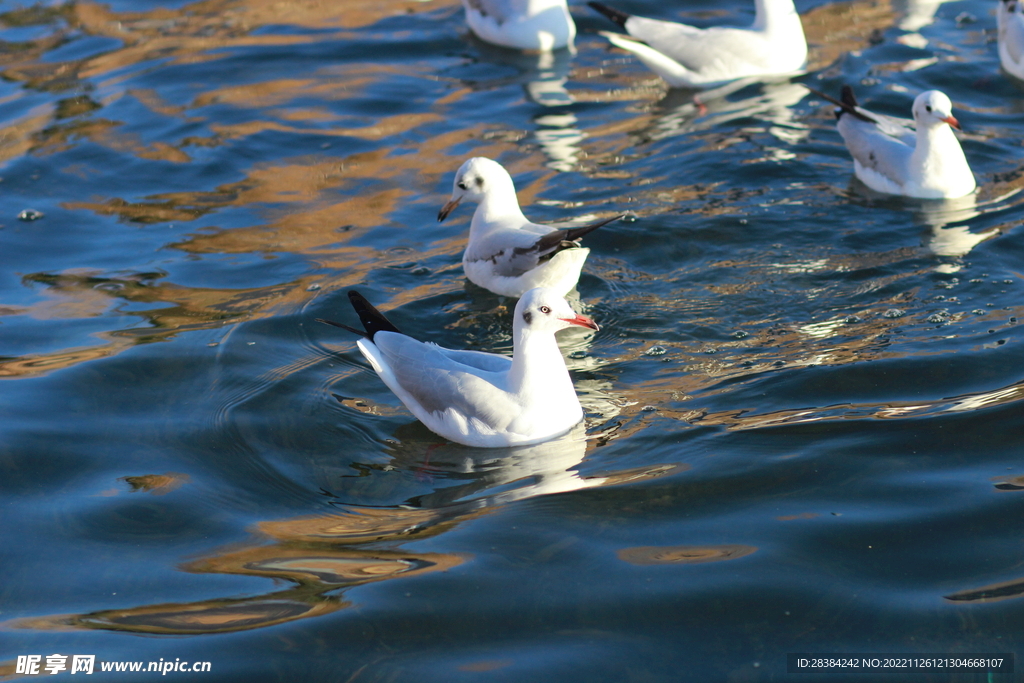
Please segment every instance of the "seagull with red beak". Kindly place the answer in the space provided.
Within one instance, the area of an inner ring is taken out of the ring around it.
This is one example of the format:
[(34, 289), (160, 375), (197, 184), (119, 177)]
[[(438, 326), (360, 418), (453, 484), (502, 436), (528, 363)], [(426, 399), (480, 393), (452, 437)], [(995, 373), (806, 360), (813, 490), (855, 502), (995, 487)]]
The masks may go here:
[(534, 288), (520, 298), (513, 314), (513, 357), (470, 350), (451, 350), (406, 336), (356, 291), (349, 292), (349, 298), (365, 329), (361, 330), (324, 320), (320, 320), (363, 336), (356, 344), (376, 372), (401, 401), (428, 429), (454, 442), (477, 447), (506, 447), (532, 444), (550, 440), (570, 431), (584, 416), (554, 333), (576, 325), (596, 331), (599, 326), (590, 318), (576, 313), (558, 292), (545, 288)]
[(853, 158), (856, 176), (871, 189), (883, 193), (921, 198), (951, 199), (966, 196), (976, 189), (976, 181), (952, 128), (960, 129), (960, 124), (952, 114), (952, 103), (944, 93), (934, 90), (924, 92), (917, 96), (912, 107), (914, 129), (906, 121), (873, 113), (859, 106), (850, 87), (844, 86), (841, 101), (825, 97), (837, 105), (837, 127)]

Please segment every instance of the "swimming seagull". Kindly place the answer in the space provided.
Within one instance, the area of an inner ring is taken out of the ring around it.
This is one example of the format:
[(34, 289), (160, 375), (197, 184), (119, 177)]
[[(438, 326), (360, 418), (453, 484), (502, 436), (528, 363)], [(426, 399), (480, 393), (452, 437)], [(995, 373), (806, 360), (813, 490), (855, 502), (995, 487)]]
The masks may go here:
[(812, 91), (836, 105), (837, 128), (853, 158), (856, 176), (870, 188), (879, 192), (921, 198), (956, 198), (970, 194), (976, 187), (976, 181), (952, 128), (961, 129), (959, 124), (952, 114), (952, 103), (944, 93), (934, 90), (923, 92), (916, 97), (912, 108), (916, 132), (902, 120), (873, 113), (860, 107), (850, 86), (843, 86), (840, 102), (817, 91)]
[(595, 229), (619, 219), (621, 215), (578, 228), (558, 229), (530, 222), (521, 211), (510, 175), (499, 163), (484, 157), (475, 157), (465, 161), (456, 174), (451, 198), (438, 213), (438, 221), (444, 221), (463, 199), (479, 202), (471, 222), (469, 242), (463, 256), (463, 266), (468, 279), (478, 285), (500, 295), (516, 297), (535, 287), (549, 287), (564, 296), (575, 287), (590, 249), (580, 247), (578, 240)]
[(997, 12), (998, 36), (998, 50), (1001, 64), (1004, 70), (1016, 78), (1024, 80), (1024, 14), (1019, 0), (1000, 0)]
[(548, 51), (566, 47), (572, 48), (576, 30), (565, 0), (463, 0), (467, 24), (478, 37), (487, 42), (507, 47), (526, 50)]
[(789, 74), (802, 70), (807, 58), (807, 46), (801, 22), (792, 0), (756, 0), (755, 22), (748, 28), (715, 27), (700, 29), (689, 25), (630, 15), (597, 2), (588, 2), (590, 6), (624, 28), (629, 35), (601, 32), (615, 45), (633, 53), (649, 68), (674, 87), (701, 89), (713, 87), (738, 78)]
[(378, 375), (406, 406), (430, 430), (454, 442), (477, 447), (501, 447), (539, 443), (566, 433), (583, 418), (582, 409), (553, 333), (575, 325), (598, 331), (598, 325), (590, 318), (576, 313), (556, 291), (536, 287), (523, 295), (513, 313), (513, 357), (468, 350), (451, 350), (404, 335), (357, 291), (347, 293), (364, 329), (360, 330), (322, 319), (317, 319), (363, 336), (356, 344)]

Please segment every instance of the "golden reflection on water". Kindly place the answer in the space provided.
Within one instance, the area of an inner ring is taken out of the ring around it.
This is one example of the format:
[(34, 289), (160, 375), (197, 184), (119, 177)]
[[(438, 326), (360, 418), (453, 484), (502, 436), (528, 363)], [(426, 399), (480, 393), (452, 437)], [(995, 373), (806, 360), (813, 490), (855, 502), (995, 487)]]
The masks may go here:
[(460, 554), (412, 553), (388, 550), (362, 549), (354, 550), (331, 543), (310, 543), (310, 533), (301, 533), (302, 523), (295, 521), (291, 529), (299, 535), (286, 535), (276, 544), (235, 550), (187, 563), (181, 567), (184, 571), (200, 574), (214, 573), (252, 576), (291, 582), (296, 585), (289, 589), (238, 599), (212, 599), (191, 603), (169, 603), (93, 612), (18, 619), (6, 623), (7, 627), (46, 630), (95, 629), (122, 631), (141, 634), (196, 635), (232, 632), (266, 627), (299, 619), (324, 615), (349, 607), (352, 603), (343, 599), (339, 591), (373, 582), (415, 576), (438, 571), (445, 571), (466, 561), (468, 557)]
[(624, 548), (616, 552), (620, 560), (637, 565), (690, 564), (697, 564), (736, 559), (749, 555), (757, 551), (756, 547), (744, 545), (721, 545), (697, 546), (683, 545), (679, 546), (648, 546)]
[[(85, 613), (23, 618), (5, 622), (6, 627), (45, 630), (102, 629), (144, 634), (199, 635), (249, 630), (331, 613), (356, 604), (341, 596), (348, 590), (368, 583), (411, 577), (451, 569), (473, 558), (461, 553), (422, 553), (398, 549), (397, 545), (439, 535), (464, 522), (495, 511), (516, 500), (598, 486), (619, 485), (662, 476), (686, 469), (679, 465), (656, 465), (582, 477), (576, 470), (595, 441), (586, 440), (581, 426), (571, 438), (515, 449), (474, 449), (445, 444), (424, 448), (422, 444), (395, 444), (390, 469), (418, 471), (428, 478), (447, 472), (467, 481), (444, 486), (401, 505), (378, 507), (346, 505), (341, 513), (258, 522), (254, 532), (273, 543), (231, 547), (219, 553), (183, 564), (180, 569), (189, 573), (240, 575), (292, 582), (291, 588), (244, 598), (215, 598), (192, 603), (158, 604)], [(160, 494), (172, 492), (188, 480), (184, 475), (169, 474), (122, 477), (134, 489)], [(724, 554), (735, 557), (739, 551), (726, 549)]]
[[(313, 122), (318, 135), (381, 141), (422, 128), (443, 118), (442, 110), (470, 94), (470, 87), (456, 87), (429, 112), (390, 115), (358, 125), (323, 109), (289, 106), (299, 99), (341, 100), (368, 88), (398, 67), (373, 63), (345, 64), (307, 75), (214, 87), (197, 94), (188, 105), (168, 104), (151, 88), (117, 92), (118, 80), (105, 77), (156, 59), (187, 63), (215, 59), (224, 50), (348, 37), (384, 18), (411, 12), (458, 11), (455, 0), (424, 3), (402, 0), (348, 2), (344, 7), (318, 2), (281, 3), (271, 0), (206, 0), (182, 8), (118, 13), (101, 4), (84, 2), (26, 11), (45, 12), (66, 22), (66, 28), (0, 55), (6, 76), (39, 90), (81, 90), (87, 78), (113, 94), (100, 101), (78, 94), (40, 108), (0, 131), (0, 161), (28, 153), (49, 154), (86, 140), (138, 158), (191, 164), (190, 147), (218, 146), (268, 130), (305, 133)], [(330, 288), (348, 287), (362, 281), (372, 269), (387, 265), (387, 256), (347, 243), (366, 230), (394, 224), (392, 217), (405, 201), (430, 194), (461, 162), (450, 151), (469, 140), (488, 141), (473, 153), (495, 157), (516, 149), (512, 176), (548, 164), (554, 173), (576, 167), (597, 177), (609, 172), (603, 166), (639, 140), (691, 129), (695, 114), (703, 130), (735, 117), (758, 115), (789, 145), (805, 134), (789, 108), (805, 94), (798, 85), (780, 82), (741, 101), (709, 100), (700, 107), (671, 93), (662, 103), (664, 88), (619, 78), (615, 88), (564, 91), (565, 81), (608, 83), (603, 71), (542, 59), (520, 66), (527, 95), (543, 107), (550, 98), (634, 99), (648, 103), (633, 117), (578, 131), (573, 120), (537, 118), (539, 149), (525, 156), (517, 141), (484, 126), (423, 137), (412, 156), (393, 146), (355, 154), (294, 159), (246, 168), (244, 178), (209, 191), (163, 193), (140, 200), (111, 197), (66, 202), (63, 208), (116, 217), (133, 224), (188, 223), (230, 207), (254, 207), (265, 219), (254, 226), (203, 230), (167, 246), (192, 254), (293, 253), (340, 274)], [(163, 284), (125, 287), (116, 299), (173, 303), (175, 307), (141, 314), (154, 329), (113, 330), (97, 335), (103, 344), (11, 359), (0, 362), (0, 377), (31, 376), (96, 358), (110, 357), (132, 346), (120, 338), (150, 341), (168, 338), (178, 330), (203, 329), (299, 309), (314, 296), (306, 291), (315, 278), (308, 277), (254, 290), (217, 291)], [(847, 51), (867, 45), (873, 33), (894, 23), (897, 14), (888, 2), (860, 0), (817, 7), (802, 18), (812, 48), (810, 69), (830, 64)], [(121, 130), (122, 122), (102, 118), (104, 106), (127, 93), (159, 116), (197, 122), (206, 120), (200, 110), (212, 103), (263, 112), (238, 123), (208, 122), (212, 136), (146, 144)], [(31, 276), (49, 285), (47, 301), (24, 313), (39, 318), (72, 318), (104, 315), (117, 300), (91, 291), (90, 279), (69, 272)], [(736, 196), (719, 197), (714, 188), (678, 186), (671, 190), (630, 188), (630, 195), (609, 200), (598, 214), (639, 201), (658, 207), (702, 201), (701, 214), (729, 213)], [(116, 39), (121, 47), (72, 63), (43, 61), (44, 54), (73, 30)], [(455, 283), (408, 288), (395, 296), (395, 306), (445, 291)], [(434, 243), (422, 258), (458, 255), (464, 244), (464, 234)], [(544, 173), (518, 188), (523, 205), (532, 204), (551, 178)], [(257, 30), (281, 23), (328, 32), (311, 35), (285, 35)], [(705, 139), (709, 149), (722, 149), (736, 141), (715, 132)], [(499, 51), (481, 49), (483, 59), (510, 60)], [(782, 149), (766, 150), (765, 161), (778, 161)], [(938, 235), (937, 245), (948, 245), (954, 234)]]

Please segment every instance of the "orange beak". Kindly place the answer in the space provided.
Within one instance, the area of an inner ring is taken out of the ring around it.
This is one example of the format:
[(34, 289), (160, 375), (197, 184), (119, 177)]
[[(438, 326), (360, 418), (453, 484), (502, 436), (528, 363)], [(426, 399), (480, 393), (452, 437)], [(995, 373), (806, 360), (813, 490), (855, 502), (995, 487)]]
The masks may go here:
[(447, 202), (441, 209), (438, 215), (438, 222), (443, 222), (454, 209), (459, 205), (461, 198), (457, 199), (453, 199)]
[(577, 314), (574, 318), (559, 318), (566, 322), (588, 328), (596, 331), (600, 329), (598, 325), (590, 318), (581, 314)]
[(955, 117), (951, 116), (940, 120), (945, 122), (955, 129), (958, 130), (962, 130), (961, 126)]

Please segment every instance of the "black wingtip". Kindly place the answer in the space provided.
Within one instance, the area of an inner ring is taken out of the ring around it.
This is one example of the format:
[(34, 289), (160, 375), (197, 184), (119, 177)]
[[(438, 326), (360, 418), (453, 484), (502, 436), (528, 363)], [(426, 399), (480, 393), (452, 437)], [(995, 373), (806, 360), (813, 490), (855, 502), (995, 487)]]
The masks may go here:
[(585, 226), (574, 228), (557, 229), (543, 236), (529, 248), (516, 247), (514, 251), (518, 253), (535, 252), (549, 257), (565, 249), (578, 247), (579, 245), (576, 241), (593, 231), (605, 225), (624, 218), (625, 214), (620, 214), (613, 217), (601, 220)]
[(875, 122), (873, 119), (865, 115), (858, 109), (859, 105), (855, 97), (851, 86), (843, 85), (841, 93), (841, 99), (838, 100), (820, 91), (805, 84), (801, 84), (814, 94), (835, 105), (837, 108), (834, 113), (837, 120), (844, 114), (847, 113), (851, 114), (857, 118), (869, 122)]
[(632, 16), (626, 13), (607, 6), (597, 2), (588, 2), (588, 5), (595, 10), (602, 14), (621, 27), (625, 28), (626, 21)]
[(372, 340), (377, 332), (384, 331), (401, 333), (399, 329), (392, 323), (364, 297), (358, 292), (350, 289), (348, 296), (352, 305), (365, 329), (365, 335)]
[(842, 86), (841, 95), (841, 102), (845, 105), (854, 108), (859, 106), (851, 86), (847, 84)]
[(347, 325), (333, 321), (321, 318), (317, 318), (316, 321), (322, 323), (333, 326), (341, 328), (360, 336), (367, 336), (365, 332), (356, 329)]
[(625, 217), (625, 214), (620, 214), (613, 217), (596, 222), (583, 227), (565, 229), (564, 232), (563, 240), (573, 241), (579, 239), (593, 231), (603, 226), (621, 219)]

